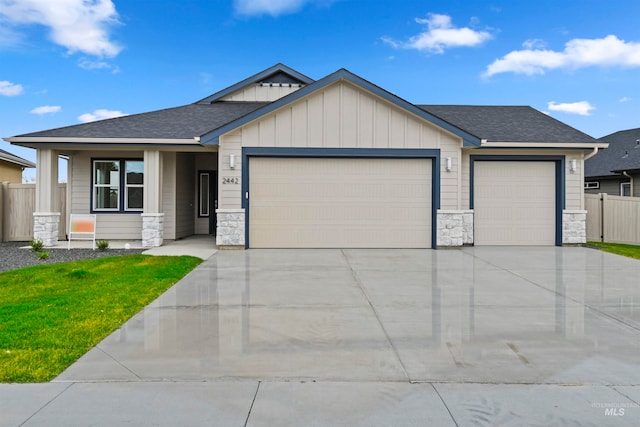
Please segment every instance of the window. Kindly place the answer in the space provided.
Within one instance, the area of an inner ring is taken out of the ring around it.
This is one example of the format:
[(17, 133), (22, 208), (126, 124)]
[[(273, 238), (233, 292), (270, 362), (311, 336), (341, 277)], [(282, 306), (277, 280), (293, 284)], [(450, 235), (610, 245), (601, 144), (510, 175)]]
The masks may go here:
[(600, 184), (599, 181), (593, 181), (589, 182), (585, 182), (584, 187), (584, 189), (598, 189), (600, 188)]
[(144, 172), (144, 161), (135, 159), (110, 159), (106, 160), (93, 160), (92, 205), (92, 211), (103, 212), (139, 212), (143, 210)]
[(209, 199), (210, 195), (210, 182), (211, 176), (209, 172), (199, 172), (199, 204), (198, 217), (209, 217), (210, 213), (210, 203)]
[(627, 183), (621, 183), (620, 186), (620, 195), (623, 196), (631, 196), (631, 185), (628, 181)]

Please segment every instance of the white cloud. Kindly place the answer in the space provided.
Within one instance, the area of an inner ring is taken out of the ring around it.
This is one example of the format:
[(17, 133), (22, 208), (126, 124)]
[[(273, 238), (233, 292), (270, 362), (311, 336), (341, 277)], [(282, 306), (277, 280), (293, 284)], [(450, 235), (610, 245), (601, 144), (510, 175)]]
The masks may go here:
[(548, 103), (548, 109), (552, 111), (562, 112), (570, 114), (576, 114), (585, 116), (589, 116), (591, 112), (595, 107), (591, 105), (588, 101), (583, 101), (571, 103), (557, 103), (552, 101)]
[(107, 69), (111, 70), (112, 74), (116, 74), (120, 72), (119, 66), (115, 66), (107, 62), (99, 60), (97, 61), (91, 60), (83, 56), (78, 62), (78, 66), (83, 69), (88, 70), (94, 70)]
[(275, 17), (279, 15), (296, 12), (302, 8), (310, 0), (234, 0), (233, 5), (236, 12), (242, 15), (260, 15), (267, 14)]
[(35, 24), (47, 27), (50, 31), (50, 37), (53, 42), (66, 48), (70, 54), (77, 52), (103, 57), (114, 57), (123, 49), (116, 43), (110, 40), (110, 28), (114, 25), (119, 24), (118, 15), (112, 0), (0, 0), (0, 24), (14, 26)]
[(631, 97), (623, 96), (624, 97), (620, 98), (618, 102), (623, 103), (631, 101), (632, 99)]
[(565, 49), (559, 52), (542, 48), (536, 45), (526, 46), (524, 50), (513, 51), (489, 64), (483, 76), (488, 77), (501, 73), (511, 72), (529, 75), (542, 74), (549, 70), (565, 68), (574, 69), (596, 66), (607, 67), (619, 66), (624, 67), (640, 67), (640, 43), (634, 42), (625, 42), (612, 34), (600, 39), (573, 39), (565, 44)]
[(384, 42), (395, 48), (412, 49), (434, 53), (442, 54), (448, 48), (477, 46), (492, 38), (491, 33), (484, 31), (477, 31), (467, 27), (457, 28), (452, 25), (451, 16), (440, 14), (429, 14), (427, 18), (415, 18), (416, 22), (427, 26), (427, 30), (417, 35), (411, 37), (406, 41), (396, 41), (387, 37), (381, 38)]
[(128, 115), (117, 110), (98, 109), (93, 111), (93, 113), (86, 113), (79, 116), (78, 120), (83, 123), (93, 122), (94, 121), (113, 118), (124, 116)]
[(35, 114), (40, 115), (54, 113), (61, 111), (61, 107), (59, 106), (41, 106), (35, 108), (30, 111), (31, 114)]
[(22, 85), (12, 83), (8, 81), (0, 81), (0, 95), (7, 96), (16, 96), (22, 94), (23, 89)]

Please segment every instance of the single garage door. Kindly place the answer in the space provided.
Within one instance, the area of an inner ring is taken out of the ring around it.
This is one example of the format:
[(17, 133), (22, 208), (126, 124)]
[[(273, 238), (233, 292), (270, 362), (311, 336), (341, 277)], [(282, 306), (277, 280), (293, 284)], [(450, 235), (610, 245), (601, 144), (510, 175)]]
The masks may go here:
[(269, 158), (255, 157), (250, 159), (249, 206), (249, 246), (256, 248), (431, 248), (431, 181), (431, 159), (330, 158)]
[(554, 245), (556, 224), (555, 194), (555, 162), (543, 162), (475, 161), (474, 166), (474, 241), (476, 245)]

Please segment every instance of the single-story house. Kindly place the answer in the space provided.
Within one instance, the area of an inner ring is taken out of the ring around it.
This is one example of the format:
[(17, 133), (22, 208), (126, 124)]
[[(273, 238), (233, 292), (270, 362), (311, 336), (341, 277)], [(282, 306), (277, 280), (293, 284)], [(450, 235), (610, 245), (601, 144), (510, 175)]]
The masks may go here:
[(586, 193), (606, 193), (610, 195), (640, 197), (640, 127), (616, 132), (599, 139), (609, 144), (608, 149), (600, 151), (594, 156), (585, 161), (585, 180), (584, 187)]
[(56, 195), (57, 155), (68, 156), (68, 213), (97, 213), (99, 239), (141, 239), (145, 248), (161, 245), (164, 239), (176, 239), (195, 234), (215, 234), (218, 246), (248, 248), (424, 248), (470, 245), (559, 245), (584, 242), (586, 213), (583, 198), (583, 158), (606, 144), (528, 106), (466, 106), (413, 104), (342, 68), (316, 81), (280, 63), (190, 105), (4, 138), (11, 143), (37, 149), (38, 178), (36, 186), (35, 237), (50, 245), (54, 243), (60, 218)]
[(37, 167), (34, 163), (30, 161), (8, 152), (0, 149), (0, 182), (18, 183), (22, 183), (22, 174), (24, 169)]

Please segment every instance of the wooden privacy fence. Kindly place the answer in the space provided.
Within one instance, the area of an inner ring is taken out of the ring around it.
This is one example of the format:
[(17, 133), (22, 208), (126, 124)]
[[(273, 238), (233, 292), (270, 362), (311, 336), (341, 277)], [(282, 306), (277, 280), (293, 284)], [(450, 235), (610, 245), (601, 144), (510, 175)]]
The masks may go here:
[(640, 198), (636, 197), (613, 196), (607, 194), (601, 193), (599, 194), (585, 194), (585, 209), (588, 211), (587, 216), (587, 240), (614, 243), (620, 243), (640, 245)]
[[(35, 206), (35, 184), (17, 184), (4, 182), (0, 184), (0, 241), (30, 241), (33, 237), (33, 214)], [(59, 239), (63, 240), (66, 239), (66, 184), (58, 184), (58, 192), (61, 214), (59, 228)]]

